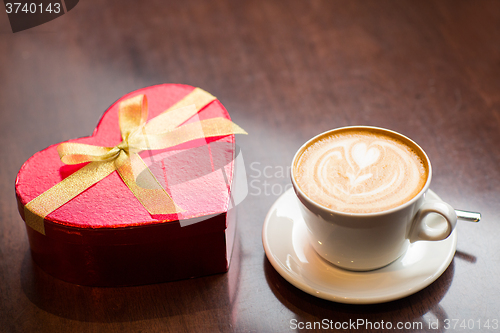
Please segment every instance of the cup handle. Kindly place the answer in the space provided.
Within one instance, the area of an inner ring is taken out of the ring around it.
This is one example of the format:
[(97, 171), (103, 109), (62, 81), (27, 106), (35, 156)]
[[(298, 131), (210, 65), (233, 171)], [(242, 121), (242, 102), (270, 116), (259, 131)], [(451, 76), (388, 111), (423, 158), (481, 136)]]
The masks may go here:
[[(446, 203), (441, 201), (428, 201), (423, 204), (418, 211), (414, 219), (409, 239), (411, 243), (421, 240), (436, 241), (445, 239), (451, 234), (455, 227), (457, 222), (457, 216), (453, 207)], [(447, 223), (447, 228), (445, 231), (429, 226), (424, 222), (424, 218), (431, 213), (436, 213), (444, 217)]]

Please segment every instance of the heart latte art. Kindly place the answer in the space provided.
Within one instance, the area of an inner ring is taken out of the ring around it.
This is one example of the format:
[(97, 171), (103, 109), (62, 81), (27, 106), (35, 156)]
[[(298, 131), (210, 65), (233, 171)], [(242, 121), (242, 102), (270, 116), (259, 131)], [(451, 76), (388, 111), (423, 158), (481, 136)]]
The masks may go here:
[(368, 130), (358, 129), (340, 131), (320, 138), (312, 142), (302, 153), (294, 167), (294, 175), (297, 185), (309, 198), (323, 206), (342, 212), (353, 213), (370, 213), (384, 211), (398, 206), (410, 200), (418, 194), (424, 186), (428, 176), (428, 172), (421, 156), (412, 148), (400, 140), (386, 134)]

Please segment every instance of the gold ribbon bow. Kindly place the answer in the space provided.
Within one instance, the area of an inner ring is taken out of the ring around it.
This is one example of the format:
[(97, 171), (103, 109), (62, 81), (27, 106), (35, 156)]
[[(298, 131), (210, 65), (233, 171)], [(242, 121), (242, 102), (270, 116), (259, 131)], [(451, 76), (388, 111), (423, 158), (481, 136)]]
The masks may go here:
[[(61, 181), (26, 204), (24, 208), (26, 225), (45, 235), (44, 221), (45, 217), (77, 196), (84, 191), (116, 170), (126, 185), (145, 208), (151, 215), (162, 214), (175, 214), (183, 211), (174, 202), (149, 169), (138, 153), (145, 150), (157, 150), (171, 147), (197, 139), (235, 134), (247, 134), (244, 130), (226, 118), (212, 118), (179, 126), (216, 98), (202, 89), (196, 88), (176, 104), (146, 123), (148, 112), (146, 95), (139, 95), (122, 101), (119, 106), (119, 125), (122, 139), (121, 143), (114, 147), (106, 147), (67, 142), (59, 145), (57, 149), (63, 164), (77, 164), (91, 162)], [(141, 187), (136, 183), (136, 176), (141, 173)]]

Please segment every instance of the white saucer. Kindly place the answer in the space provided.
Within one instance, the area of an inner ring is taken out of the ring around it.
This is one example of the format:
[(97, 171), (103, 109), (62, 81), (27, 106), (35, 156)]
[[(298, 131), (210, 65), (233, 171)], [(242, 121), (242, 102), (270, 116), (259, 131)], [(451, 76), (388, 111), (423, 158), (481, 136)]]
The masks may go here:
[[(266, 217), (263, 228), (263, 244), (268, 259), (281, 276), (293, 285), (305, 292), (320, 298), (342, 303), (361, 304), (382, 303), (402, 298), (417, 292), (431, 284), (446, 270), (454, 256), (456, 248), (457, 237), (456, 230), (446, 239), (442, 241), (421, 241), (411, 244), (407, 252), (393, 263), (380, 269), (366, 272), (357, 272), (344, 270), (329, 263), (320, 257), (309, 244), (306, 226), (301, 216), (293, 189), (289, 189), (272, 206)], [(427, 224), (439, 223), (442, 217), (436, 214), (429, 214)], [(427, 199), (442, 200), (430, 189), (427, 194)]]

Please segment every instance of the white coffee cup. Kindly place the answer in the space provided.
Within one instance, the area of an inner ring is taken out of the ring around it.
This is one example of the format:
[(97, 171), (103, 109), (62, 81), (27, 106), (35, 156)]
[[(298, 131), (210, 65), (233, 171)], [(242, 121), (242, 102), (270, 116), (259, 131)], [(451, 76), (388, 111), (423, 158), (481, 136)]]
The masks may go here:
[[(352, 126), (333, 130), (322, 133), (306, 142), (297, 152), (292, 160), (291, 175), (292, 184), (298, 199), (303, 218), (307, 226), (311, 245), (320, 256), (335, 265), (345, 269), (359, 271), (371, 270), (383, 267), (393, 262), (405, 253), (410, 243), (418, 241), (437, 241), (445, 239), (450, 235), (456, 226), (457, 218), (455, 211), (450, 205), (441, 201), (430, 201), (425, 199), (432, 177), (432, 168), (428, 157), (422, 149), (414, 142), (405, 136), (393, 131), (376, 127), (362, 126)], [(295, 171), (298, 160), (304, 151), (319, 138), (350, 128), (348, 129), (373, 130), (390, 135), (418, 150), (424, 158), (424, 163), (428, 171), (425, 184), (418, 194), (406, 202), (394, 208), (379, 212), (369, 213), (348, 213), (334, 210), (326, 207), (312, 200), (301, 190), (296, 181)], [(442, 225), (434, 226), (428, 226), (425, 222), (425, 217), (430, 213), (437, 213), (444, 217)]]

